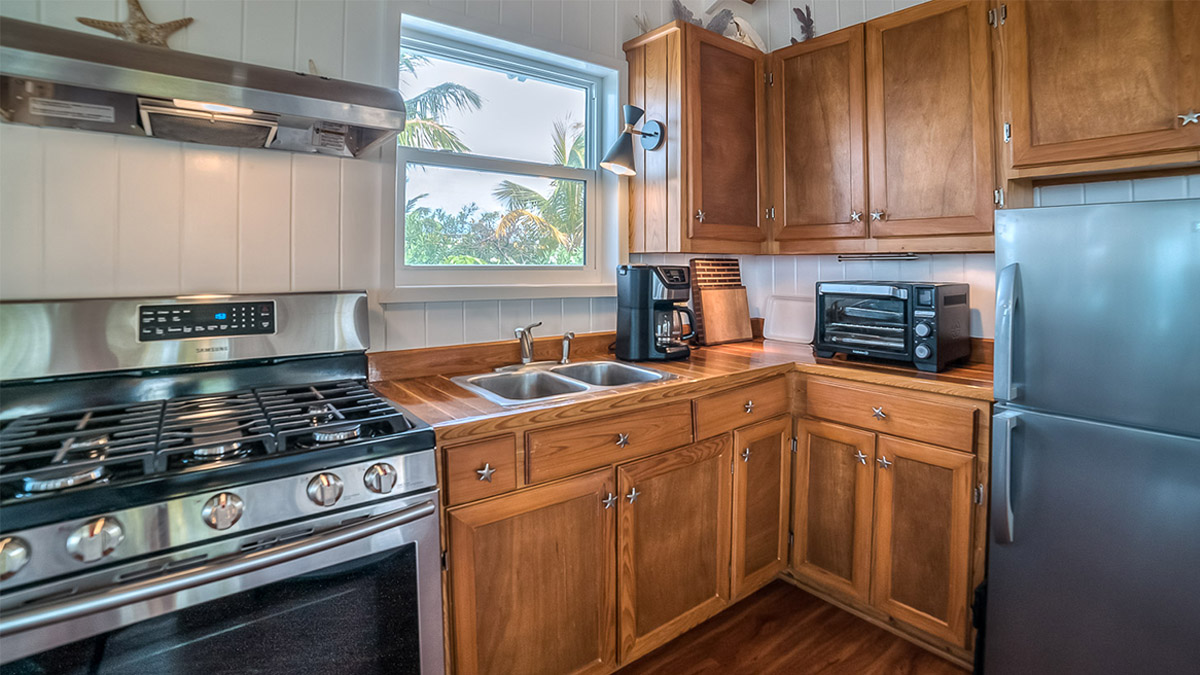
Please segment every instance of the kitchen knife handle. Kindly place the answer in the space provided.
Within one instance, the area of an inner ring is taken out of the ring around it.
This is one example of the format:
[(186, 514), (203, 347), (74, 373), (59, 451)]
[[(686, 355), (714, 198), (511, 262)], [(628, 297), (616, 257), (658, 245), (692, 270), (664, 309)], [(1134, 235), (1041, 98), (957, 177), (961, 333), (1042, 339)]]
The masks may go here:
[(991, 528), (997, 544), (1010, 544), (1014, 542), (1014, 520), (1012, 498), (1012, 435), (1018, 424), (1019, 413), (1012, 411), (1005, 411), (994, 416), (992, 433), (993, 471), (992, 482)]
[(1020, 291), (1018, 264), (1014, 263), (1003, 268), (1000, 273), (997, 285), (996, 320), (996, 339), (999, 344), (994, 357), (994, 394), (998, 401), (1016, 401), (1019, 396), (1019, 389), (1013, 382), (1014, 341), (1015, 337), (1014, 323), (1017, 310)]

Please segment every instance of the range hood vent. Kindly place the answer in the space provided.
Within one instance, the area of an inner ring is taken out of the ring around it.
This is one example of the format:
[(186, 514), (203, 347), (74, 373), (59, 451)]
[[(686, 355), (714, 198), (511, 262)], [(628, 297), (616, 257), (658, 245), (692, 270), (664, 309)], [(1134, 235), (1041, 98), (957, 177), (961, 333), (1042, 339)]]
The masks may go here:
[(392, 138), (405, 127), (405, 110), (402, 98), (396, 90), (170, 50), (5, 18), (0, 21), (0, 114), (6, 122), (151, 136), (168, 140), (237, 147), (265, 148), (355, 157)]

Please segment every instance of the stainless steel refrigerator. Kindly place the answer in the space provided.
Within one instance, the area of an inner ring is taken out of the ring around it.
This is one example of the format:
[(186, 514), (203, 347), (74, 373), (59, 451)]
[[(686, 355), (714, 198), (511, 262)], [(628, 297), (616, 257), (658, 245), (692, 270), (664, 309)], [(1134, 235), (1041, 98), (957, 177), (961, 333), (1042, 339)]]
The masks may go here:
[(984, 669), (986, 675), (1097, 673), (1200, 673), (1200, 199), (1001, 211), (996, 216), (997, 305), (996, 309), (995, 382)]

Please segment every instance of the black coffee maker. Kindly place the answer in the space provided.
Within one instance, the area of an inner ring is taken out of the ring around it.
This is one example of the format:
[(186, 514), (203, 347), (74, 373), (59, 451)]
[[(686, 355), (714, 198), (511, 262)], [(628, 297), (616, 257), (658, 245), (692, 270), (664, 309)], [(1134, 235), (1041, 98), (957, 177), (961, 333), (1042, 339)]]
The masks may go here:
[[(694, 336), (695, 316), (686, 305), (690, 295), (690, 281), (689, 268), (685, 266), (659, 266), (638, 264), (619, 266), (617, 270), (617, 287), (618, 297), (616, 354), (619, 359), (633, 361), (686, 359), (689, 355), (689, 345), (684, 341)], [(687, 314), (692, 331), (686, 335), (677, 329), (675, 320), (677, 313)]]

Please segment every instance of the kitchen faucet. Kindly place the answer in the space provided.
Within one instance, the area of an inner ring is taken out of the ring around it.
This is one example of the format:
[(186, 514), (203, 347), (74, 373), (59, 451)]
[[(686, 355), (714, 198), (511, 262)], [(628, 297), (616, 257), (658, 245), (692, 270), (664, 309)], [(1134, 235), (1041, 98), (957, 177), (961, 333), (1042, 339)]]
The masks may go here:
[(514, 332), (516, 337), (519, 341), (521, 350), (521, 363), (526, 364), (531, 363), (533, 356), (533, 340), (532, 329), (542, 325), (540, 321), (524, 327), (517, 327)]

